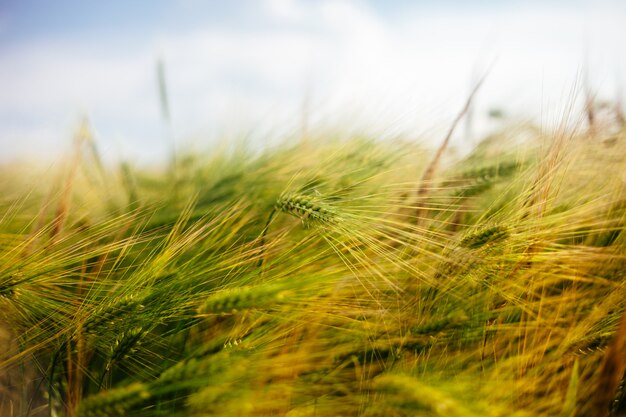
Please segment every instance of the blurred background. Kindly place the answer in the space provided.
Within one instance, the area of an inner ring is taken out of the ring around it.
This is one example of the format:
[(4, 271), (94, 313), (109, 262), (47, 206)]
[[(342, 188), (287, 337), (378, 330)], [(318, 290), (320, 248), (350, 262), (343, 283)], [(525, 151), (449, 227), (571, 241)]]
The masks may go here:
[(268, 0), (248, 1), (154, 0), (148, 1), (0, 0), (0, 161), (56, 158), (67, 148), (80, 121), (87, 117), (105, 160), (127, 159), (140, 164), (163, 160), (175, 147), (207, 150), (222, 140), (245, 140), (255, 148), (271, 145), (281, 138), (305, 135), (316, 129), (366, 134), (382, 138), (393, 136), (435, 143), (460, 109), (475, 83), (488, 71), (487, 79), (476, 98), (468, 126), (454, 140), (467, 144), (504, 123), (534, 122), (540, 126), (552, 126), (582, 108), (586, 96), (610, 106), (621, 102), (626, 88), (626, 2), (617, 0), (495, 1), (429, 0)]

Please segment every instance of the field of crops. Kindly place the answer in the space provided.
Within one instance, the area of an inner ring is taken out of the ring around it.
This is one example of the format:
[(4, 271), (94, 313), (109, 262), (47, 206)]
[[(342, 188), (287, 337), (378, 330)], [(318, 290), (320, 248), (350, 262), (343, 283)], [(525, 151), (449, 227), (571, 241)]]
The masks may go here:
[(241, 146), (224, 146), (203, 154), (179, 153), (165, 168), (143, 168), (127, 163), (115, 165), (101, 163), (95, 140), (84, 125), (67, 160), (49, 169), (7, 164), (0, 169), (0, 323), (0, 415), (5, 416), (317, 416), (561, 416), (626, 416), (624, 377), (626, 366), (626, 131), (544, 131), (532, 126), (507, 128), (482, 140), (470, 153), (456, 157), (424, 148), (410, 141), (313, 136), (258, 153)]

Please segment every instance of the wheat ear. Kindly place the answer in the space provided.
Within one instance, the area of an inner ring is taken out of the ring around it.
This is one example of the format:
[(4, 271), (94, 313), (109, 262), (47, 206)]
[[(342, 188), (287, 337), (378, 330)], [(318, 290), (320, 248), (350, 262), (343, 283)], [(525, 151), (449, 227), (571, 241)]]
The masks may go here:
[(89, 397), (81, 402), (78, 408), (77, 413), (78, 417), (103, 417), (126, 416), (133, 407), (148, 399), (151, 395), (146, 385), (141, 383), (134, 383), (125, 387), (106, 391)]
[(289, 292), (283, 285), (271, 284), (261, 284), (261, 285), (242, 287), (224, 290), (218, 292), (209, 297), (196, 311), (200, 314), (205, 314), (232, 313), (246, 309), (264, 307), (275, 304), (284, 302)]
[(478, 415), (462, 405), (450, 394), (406, 375), (394, 375), (388, 374), (377, 378), (374, 382), (373, 386), (374, 390), (387, 393), (392, 395), (391, 402), (403, 409), (421, 409), (433, 416), (449, 417), (458, 416), (469, 417)]
[(318, 199), (310, 196), (295, 194), (288, 194), (280, 197), (275, 204), (275, 208), (279, 211), (289, 214), (301, 219), (306, 225), (309, 221), (324, 224), (336, 224), (340, 219), (338, 215), (334, 209)]
[(489, 227), (470, 234), (464, 237), (461, 242), (461, 246), (463, 246), (472, 249), (476, 249), (486, 245), (487, 244), (492, 243), (506, 239), (510, 233), (507, 226), (497, 225), (495, 226)]
[(113, 325), (122, 317), (132, 312), (143, 310), (144, 307), (141, 303), (139, 298), (133, 295), (129, 295), (117, 299), (110, 303), (95, 310), (89, 317), (83, 326), (83, 331), (86, 333), (94, 333), (98, 331), (100, 327)]

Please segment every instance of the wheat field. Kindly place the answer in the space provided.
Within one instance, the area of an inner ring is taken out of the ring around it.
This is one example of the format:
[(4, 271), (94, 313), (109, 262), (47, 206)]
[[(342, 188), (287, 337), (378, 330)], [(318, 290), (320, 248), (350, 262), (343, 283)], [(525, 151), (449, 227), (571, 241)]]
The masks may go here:
[(241, 146), (225, 146), (207, 153), (181, 153), (165, 168), (102, 163), (88, 126), (81, 127), (66, 161), (51, 168), (4, 165), (0, 172), (0, 343), (0, 416), (18, 416), (319, 416), (626, 416), (626, 232), (626, 130), (570, 128), (545, 131), (534, 126), (508, 127), (487, 137), (466, 155), (434, 152), (411, 141), (357, 137), (338, 139), (312, 134), (305, 140), (286, 140), (282, 146), (260, 152)]

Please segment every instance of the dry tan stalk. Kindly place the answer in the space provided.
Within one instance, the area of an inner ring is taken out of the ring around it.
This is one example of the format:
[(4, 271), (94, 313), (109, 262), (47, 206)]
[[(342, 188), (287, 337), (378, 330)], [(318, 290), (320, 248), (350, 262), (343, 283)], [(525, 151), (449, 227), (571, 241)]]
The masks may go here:
[(417, 201), (415, 212), (415, 219), (416, 223), (419, 223), (423, 210), (420, 203), (427, 195), (429, 191), (429, 184), (433, 177), (437, 169), (441, 159), (458, 124), (468, 112), (470, 110), (473, 99), (485, 80), (488, 73), (485, 73), (481, 79), (476, 84), (470, 93), (463, 108), (458, 114), (452, 123), (447, 133), (430, 163), (425, 170), (420, 181), (420, 185), (416, 193)]

